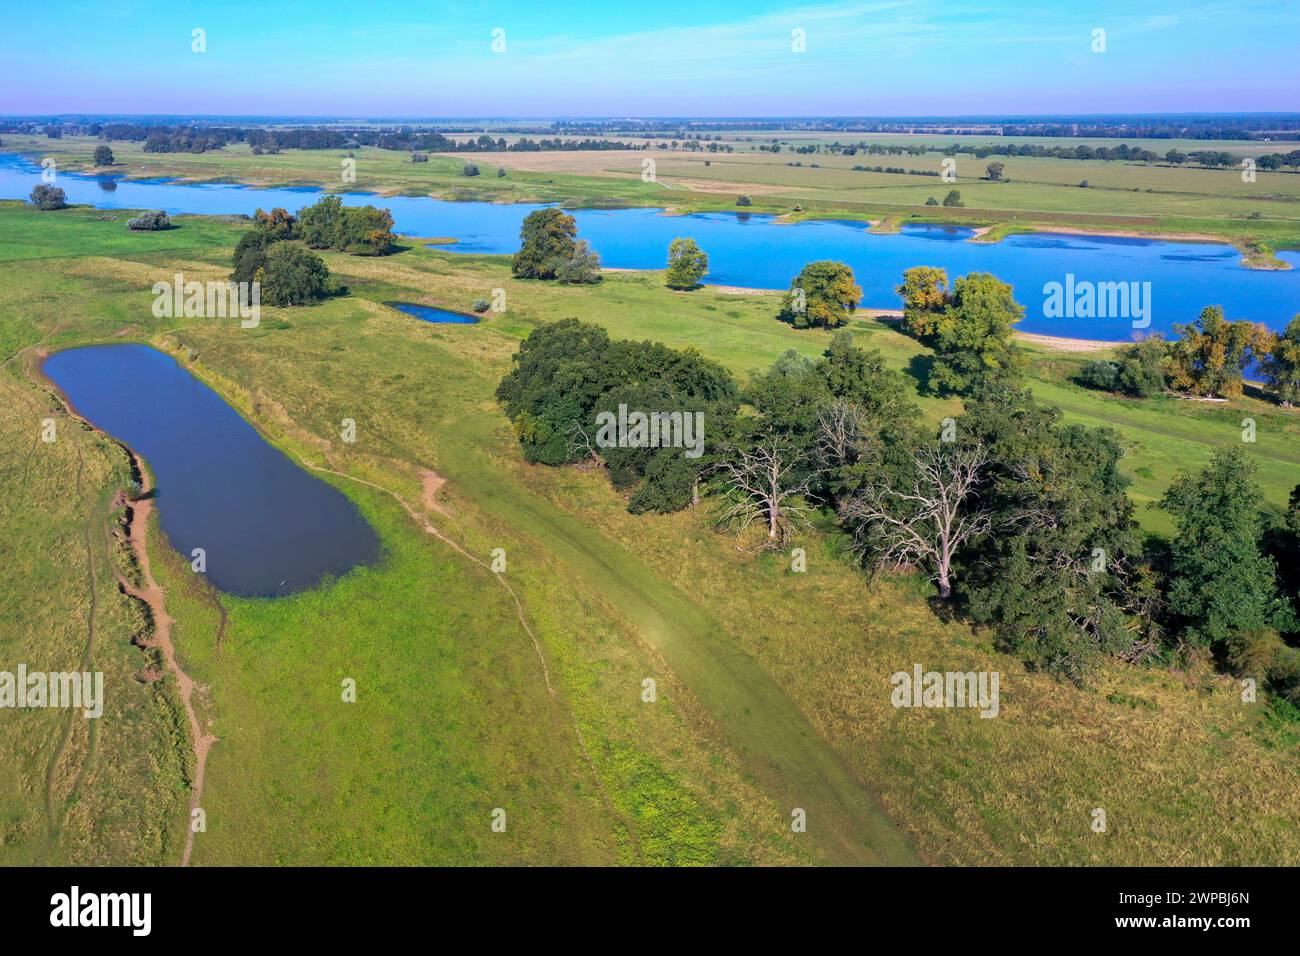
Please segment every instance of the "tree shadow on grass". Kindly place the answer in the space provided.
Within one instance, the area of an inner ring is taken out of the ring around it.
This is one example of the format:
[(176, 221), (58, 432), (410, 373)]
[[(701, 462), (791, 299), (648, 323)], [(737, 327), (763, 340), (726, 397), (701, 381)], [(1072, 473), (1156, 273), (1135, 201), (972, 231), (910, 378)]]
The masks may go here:
[(904, 373), (915, 380), (917, 384), (918, 392), (923, 395), (930, 395), (935, 394), (930, 382), (935, 362), (934, 355), (914, 355), (909, 362)]

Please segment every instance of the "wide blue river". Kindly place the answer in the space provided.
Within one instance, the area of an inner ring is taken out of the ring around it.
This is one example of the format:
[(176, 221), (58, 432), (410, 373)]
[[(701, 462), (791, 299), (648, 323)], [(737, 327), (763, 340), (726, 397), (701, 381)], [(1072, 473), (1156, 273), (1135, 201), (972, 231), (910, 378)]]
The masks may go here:
[[(1227, 245), (1049, 234), (1016, 235), (994, 244), (966, 242), (973, 232), (965, 228), (916, 225), (893, 235), (871, 235), (863, 223), (830, 221), (778, 224), (766, 215), (717, 213), (670, 216), (657, 209), (575, 211), (580, 237), (589, 241), (607, 267), (643, 269), (664, 267), (669, 242), (680, 235), (694, 238), (710, 257), (709, 284), (785, 289), (805, 264), (821, 258), (848, 262), (864, 291), (863, 307), (898, 308), (895, 289), (905, 268), (917, 265), (942, 266), (953, 277), (975, 271), (991, 272), (1013, 285), (1026, 311), (1020, 330), (1078, 338), (1125, 340), (1140, 332), (1169, 332), (1174, 324), (1193, 320), (1206, 305), (1223, 305), (1229, 318), (1253, 320), (1278, 330), (1300, 311), (1300, 268), (1280, 272), (1241, 268), (1239, 252)], [(170, 213), (250, 214), (257, 208), (283, 207), (293, 211), (313, 202), (320, 191), (313, 188), (259, 189), (234, 184), (195, 184), (109, 179), (62, 173), (56, 179), (71, 201), (105, 208), (162, 209)], [(374, 204), (391, 209), (398, 232), (415, 237), (454, 237), (450, 252), (505, 254), (518, 249), (520, 223), (538, 205), (440, 201), (424, 197), (379, 197), (355, 193), (343, 196), (345, 205)], [(1128, 312), (1116, 316), (1052, 315), (1045, 288), (1050, 282), (1078, 290), (1088, 283), (1123, 283), (1132, 295)], [(40, 179), (40, 168), (19, 156), (0, 153), (0, 198), (25, 199)], [(1279, 256), (1294, 267), (1300, 267), (1300, 252), (1288, 251)]]

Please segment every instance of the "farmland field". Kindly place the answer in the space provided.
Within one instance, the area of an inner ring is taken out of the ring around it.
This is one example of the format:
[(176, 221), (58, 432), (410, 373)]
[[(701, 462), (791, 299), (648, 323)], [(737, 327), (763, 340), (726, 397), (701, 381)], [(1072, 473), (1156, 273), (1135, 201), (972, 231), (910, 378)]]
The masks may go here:
[[(146, 154), (137, 143), (114, 142), (115, 175), (243, 182), (258, 185), (303, 185), (450, 198), (501, 201), (557, 201), (573, 205), (655, 205), (685, 211), (732, 209), (737, 194), (751, 194), (756, 211), (778, 212), (785, 216), (978, 223), (1021, 229), (1043, 224), (1099, 232), (1119, 230), (1218, 237), (1270, 251), (1300, 247), (1300, 175), (1290, 169), (1257, 173), (1254, 182), (1243, 182), (1240, 169), (1208, 169), (1119, 161), (957, 156), (953, 182), (931, 176), (854, 171), (853, 166), (890, 166), (940, 173), (943, 156), (836, 155), (750, 152), (714, 153), (662, 151), (647, 139), (648, 151), (565, 151), (431, 156), (427, 163), (412, 163), (407, 153), (366, 147), (355, 150), (287, 150), (275, 155), (254, 155), (244, 143), (201, 154)], [(2, 146), (36, 159), (50, 157), (68, 172), (89, 170), (96, 139), (11, 137)], [(956, 187), (965, 206), (938, 210), (926, 205)], [(987, 182), (984, 167), (993, 159), (1005, 163), (1005, 182)], [(350, 152), (355, 159), (356, 183), (342, 183), (339, 168)], [(469, 179), (461, 174), (466, 161), (483, 162), (488, 174)], [(655, 181), (643, 181), (643, 161), (653, 159)], [(1295, 149), (1300, 144), (1279, 142), (1272, 151)], [(508, 171), (506, 176), (493, 175), (497, 166)], [(1244, 155), (1238, 144), (1223, 145)]]

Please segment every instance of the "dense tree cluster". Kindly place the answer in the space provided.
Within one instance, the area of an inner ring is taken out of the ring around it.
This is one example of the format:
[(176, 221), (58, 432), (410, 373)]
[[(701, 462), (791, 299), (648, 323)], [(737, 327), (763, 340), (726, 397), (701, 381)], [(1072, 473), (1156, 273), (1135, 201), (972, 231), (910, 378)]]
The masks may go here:
[[(630, 511), (677, 511), (693, 503), (698, 484), (712, 457), (692, 454), (687, 437), (706, 449), (719, 446), (719, 430), (734, 416), (738, 403), (734, 381), (726, 370), (694, 350), (675, 350), (656, 342), (611, 341), (604, 329), (571, 318), (535, 329), (522, 343), (510, 373), (501, 382), (496, 394), (511, 421), (527, 460), (556, 466), (595, 457), (604, 462), (615, 486), (630, 493)], [(629, 412), (673, 414), (678, 444), (660, 440), (656, 446), (624, 431), (615, 435), (613, 443), (601, 439), (600, 413), (625, 421)], [(694, 430), (697, 420), (702, 427), (698, 434)]]
[(1225, 399), (1241, 395), (1245, 371), (1256, 363), (1267, 386), (1285, 407), (1300, 401), (1300, 316), (1294, 317), (1280, 336), (1259, 323), (1226, 320), (1221, 306), (1208, 306), (1193, 323), (1174, 325), (1175, 338), (1168, 341), (1156, 335), (1120, 349), (1115, 360), (1094, 361), (1084, 366), (1076, 381), (1090, 388), (1120, 393), (1137, 398), (1148, 398), (1166, 390), (1199, 397)]
[[(254, 217), (252, 228), (242, 236), (233, 253), (231, 279), (238, 283), (259, 283), (261, 302), (274, 306), (304, 305), (343, 291), (331, 279), (329, 271), (323, 260), (304, 245), (303, 221), (280, 207), (267, 212), (258, 208)], [(320, 203), (299, 212), (307, 215), (313, 231), (322, 229), (321, 207), (337, 208), (326, 201), (339, 197), (327, 197)]]
[[(1168, 540), (1141, 536), (1121, 465), (1126, 447), (1114, 430), (1064, 423), (1060, 409), (1038, 402), (1024, 385), (1009, 337), (1021, 310), (1005, 282), (979, 272), (950, 282), (941, 269), (922, 267), (904, 273), (905, 327), (935, 349), (935, 366), (945, 363), (959, 374), (964, 411), (932, 431), (913, 402), (903, 376), (841, 329), (816, 361), (790, 350), (739, 388), (724, 369), (694, 353), (651, 343), (612, 342), (601, 328), (572, 319), (541, 327), (527, 337), (497, 392), (528, 460), (557, 465), (588, 459), (604, 465), (635, 511), (673, 511), (706, 499), (719, 525), (746, 531), (770, 547), (784, 546), (814, 511), (835, 519), (870, 574), (917, 569), (931, 576), (950, 611), (991, 632), (998, 646), (1036, 667), (1082, 683), (1108, 658), (1155, 663), (1211, 652), (1236, 673), (1257, 677), (1278, 692), (1300, 696), (1300, 653), (1282, 637), (1300, 631), (1300, 485), (1282, 524), (1265, 522), (1252, 460), (1244, 450), (1221, 451), (1203, 468), (1178, 476), (1160, 503), (1178, 529)], [(703, 452), (692, 459), (678, 449), (611, 446), (594, 440), (598, 414), (618, 409), (708, 410)], [(1140, 383), (1165, 357), (1160, 339), (1133, 344), (1116, 364), (1115, 375)], [(1213, 319), (1197, 327), (1212, 335)]]
[(311, 249), (327, 249), (356, 255), (369, 256), (387, 255), (394, 250), (396, 238), (392, 231), (393, 219), (390, 211), (372, 206), (344, 206), (340, 196), (325, 196), (312, 206), (298, 210), (296, 225), (291, 231)]
[(220, 131), (183, 128), (165, 129), (154, 128), (150, 130), (144, 138), (143, 148), (146, 153), (202, 153), (223, 148), (228, 141), (225, 135)]

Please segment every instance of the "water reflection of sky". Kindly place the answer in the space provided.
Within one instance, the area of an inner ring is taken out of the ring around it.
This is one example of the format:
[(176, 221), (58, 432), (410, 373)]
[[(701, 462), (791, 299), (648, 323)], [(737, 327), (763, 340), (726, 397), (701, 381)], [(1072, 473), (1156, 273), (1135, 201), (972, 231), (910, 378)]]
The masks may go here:
[[(674, 217), (656, 209), (576, 210), (580, 237), (589, 241), (607, 267), (664, 268), (669, 243), (678, 236), (693, 237), (710, 257), (708, 283), (784, 289), (807, 262), (831, 258), (849, 263), (863, 289), (865, 307), (894, 308), (900, 304), (895, 289), (905, 269), (917, 265), (941, 266), (953, 277), (974, 271), (988, 271), (1011, 283), (1026, 311), (1021, 330), (1085, 338), (1120, 340), (1134, 336), (1132, 317), (1054, 319), (1044, 315), (1044, 285), (1053, 282), (1101, 282), (1150, 283), (1151, 323), (1147, 331), (1169, 331), (1175, 323), (1192, 321), (1207, 304), (1223, 305), (1229, 318), (1260, 321), (1278, 330), (1300, 310), (1300, 269), (1273, 271), (1242, 269), (1237, 251), (1226, 245), (1056, 234), (1020, 234), (990, 244), (966, 242), (972, 231), (961, 227), (913, 225), (891, 235), (871, 235), (865, 222), (823, 221), (781, 224), (764, 214), (705, 213)], [(155, 208), (171, 213), (250, 214), (257, 208), (281, 206), (295, 211), (319, 192), (311, 187), (258, 189), (232, 184), (191, 184), (123, 179), (107, 192), (101, 178), (63, 174), (57, 180), (72, 201), (107, 208)], [(444, 202), (423, 197), (379, 197), (356, 193), (343, 195), (345, 205), (377, 204), (391, 209), (399, 231), (411, 236), (457, 238), (451, 252), (503, 254), (517, 250), (521, 220), (540, 205)], [(0, 198), (25, 198), (40, 178), (40, 168), (16, 155), (0, 155)], [(1280, 258), (1300, 267), (1300, 252), (1281, 252)]]

